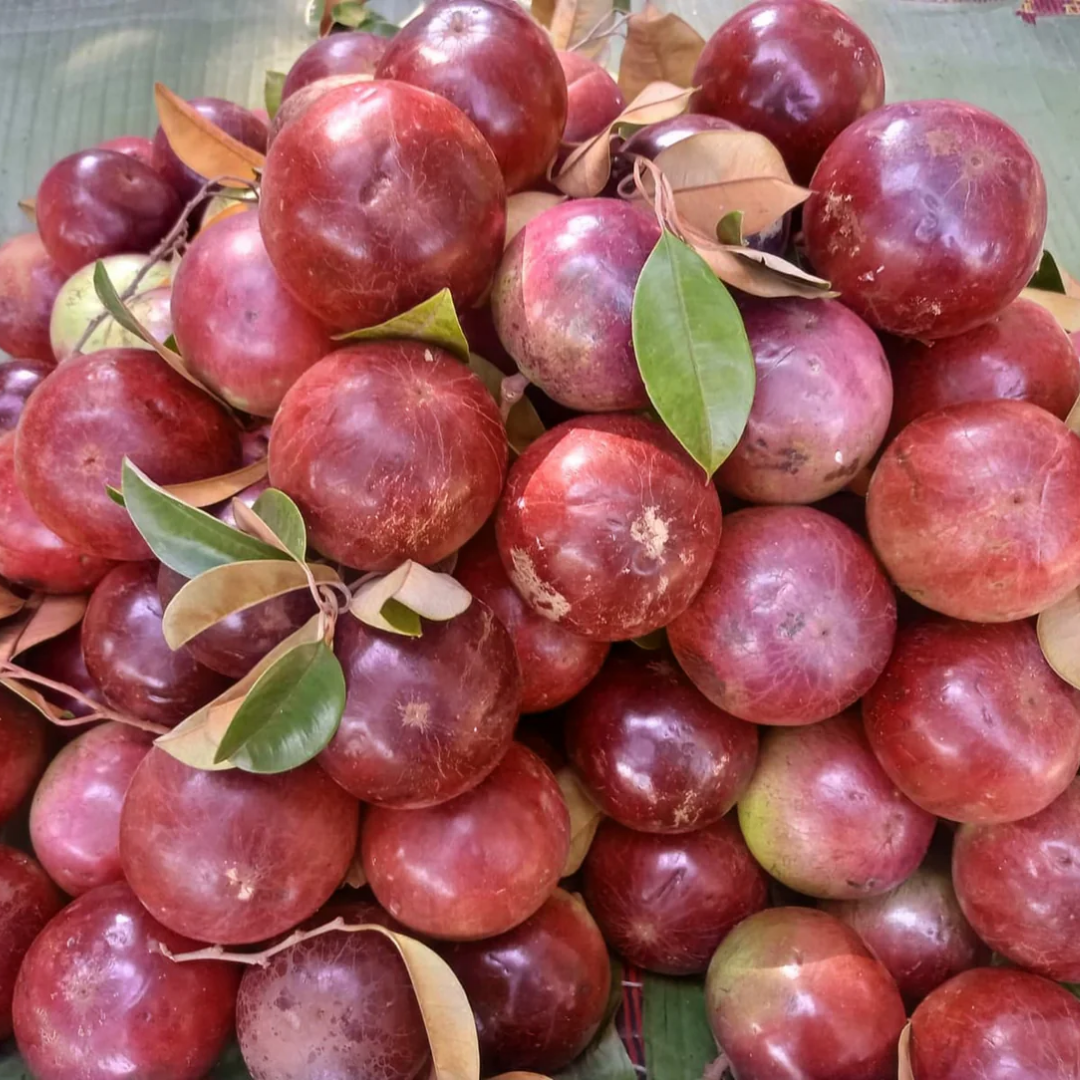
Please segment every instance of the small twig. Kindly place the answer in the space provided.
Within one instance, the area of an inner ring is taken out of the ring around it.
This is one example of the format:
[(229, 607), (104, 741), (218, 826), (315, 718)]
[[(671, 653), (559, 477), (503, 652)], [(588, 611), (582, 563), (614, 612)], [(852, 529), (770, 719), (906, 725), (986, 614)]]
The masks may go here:
[[(630, 17), (629, 13), (620, 13), (619, 15), (609, 12), (595, 24), (581, 40), (570, 47), (567, 51), (573, 52), (592, 42), (604, 40), (617, 35), (623, 30), (629, 21)], [(613, 17), (614, 21), (610, 27), (601, 33), (601, 28)]]
[(527, 388), (530, 384), (530, 380), (525, 375), (519, 374), (505, 377), (500, 384), (500, 412), (504, 423), (506, 422), (512, 409), (523, 397)]

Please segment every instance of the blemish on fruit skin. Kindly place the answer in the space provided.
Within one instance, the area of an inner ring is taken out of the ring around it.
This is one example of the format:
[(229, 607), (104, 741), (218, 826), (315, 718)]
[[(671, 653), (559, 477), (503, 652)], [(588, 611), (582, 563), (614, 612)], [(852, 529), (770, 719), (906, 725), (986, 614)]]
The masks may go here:
[(654, 560), (662, 559), (669, 536), (668, 522), (660, 516), (655, 506), (646, 506), (639, 517), (630, 526), (630, 536), (643, 546), (647, 555)]
[(522, 549), (514, 548), (511, 552), (512, 568), (511, 577), (515, 585), (538, 613), (554, 621), (564, 618), (571, 611), (571, 606), (564, 596), (548, 583), (541, 580), (529, 554)]

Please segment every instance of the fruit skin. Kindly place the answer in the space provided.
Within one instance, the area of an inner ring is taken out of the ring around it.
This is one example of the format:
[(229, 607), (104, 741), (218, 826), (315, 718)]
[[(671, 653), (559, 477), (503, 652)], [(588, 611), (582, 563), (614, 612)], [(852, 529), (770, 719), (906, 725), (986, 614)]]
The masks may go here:
[(1047, 213), (1045, 184), (1038, 163), (1020, 136), (1000, 119), (970, 104), (932, 100), (890, 104), (859, 120), (840, 135), (824, 155), (810, 185), (815, 193), (803, 207), (804, 236), (811, 264), (843, 295), (845, 303), (878, 329), (906, 337), (932, 340), (962, 333), (995, 316), (1017, 297), (1040, 263)]
[(236, 770), (214, 772), (192, 769), (155, 747), (145, 758), (131, 780), (121, 817), (120, 852), (125, 876), (146, 908), (169, 927), (214, 943), (241, 944), (265, 940), (291, 928), (316, 911), (342, 882), (355, 851), (358, 828), (357, 803), (312, 763), (275, 775), (258, 775)]
[(1027, 402), (1001, 400), (957, 405), (911, 422), (885, 450), (871, 478), (866, 500), (867, 522), (874, 549), (897, 586), (924, 606), (952, 617), (980, 622), (1004, 622), (1026, 618), (1051, 606), (1080, 584), (1080, 443), (1059, 419)]
[(119, 827), (122, 804), (132, 775), (152, 746), (151, 734), (115, 722), (88, 729), (63, 748), (50, 764), (34, 794), (30, 816), (30, 833), (35, 853), (51, 878), (71, 896), (78, 896), (94, 888), (124, 879), (119, 857)]
[(705, 579), (721, 531), (720, 506), (714, 487), (664, 428), (649, 420), (629, 414), (576, 418), (548, 431), (521, 455), (511, 469), (495, 521), (500, 555), (513, 584), (536, 612), (572, 632), (597, 640), (623, 640), (643, 635), (667, 624), (687, 607)]
[(161, 944), (177, 954), (199, 948), (199, 943), (169, 931), (146, 912), (128, 886), (120, 882), (93, 890), (73, 902), (46, 926), (27, 954), (15, 989), (15, 1029), (19, 1050), (38, 1080), (115, 1080), (136, 1076), (150, 1080), (201, 1080), (225, 1047), (232, 1029), (239, 972), (235, 965), (208, 960), (177, 964), (158, 951)]
[(1060, 982), (1080, 983), (1080, 942), (1077, 935), (1077, 920), (1080, 909), (1080, 780), (1075, 780), (1051, 805), (1024, 820), (988, 825), (963, 825), (957, 832), (953, 855), (953, 878), (960, 906), (980, 937), (996, 952), (1021, 967)]
[(611, 982), (611, 967), (606, 946), (597, 926), (581, 899), (558, 888), (539, 910), (523, 924), (495, 938), (443, 947), (440, 951), (460, 981), (475, 1013), (484, 1076), (512, 1070), (532, 1070), (550, 1074), (564, 1068), (582, 1052), (596, 1033), (606, 1012)]
[(410, 810), (445, 802), (475, 787), (494, 770), (511, 744), (519, 713), (521, 676), (511, 637), (490, 609), (475, 598), (465, 612), (445, 622), (424, 621), (422, 636), (415, 638), (371, 629), (352, 616), (338, 620), (333, 647), (345, 674), (347, 697), (340, 727), (318, 760), (331, 777), (362, 802)]
[(561, 138), (564, 143), (571, 144), (583, 142), (598, 134), (612, 122), (626, 107), (626, 99), (610, 74), (598, 63), (580, 53), (561, 50), (555, 50), (566, 80), (568, 97), (566, 122)]
[(905, 1021), (905, 1010), (894, 980), (852, 929), (823, 912), (797, 907), (780, 907), (752, 915), (728, 935), (711, 962), (706, 980), (706, 1005), (710, 1026), (739, 1080), (890, 1080), (897, 1076), (897, 1043)]
[(7, 688), (0, 687), (0, 825), (8, 820), (33, 789), (46, 766), (48, 758), (46, 722), (33, 706)]
[(488, 524), (458, 554), (454, 575), (476, 598), (489, 606), (512, 637), (522, 676), (520, 711), (527, 714), (547, 711), (567, 702), (588, 685), (600, 670), (609, 651), (609, 643), (592, 641), (569, 632), (533, 611), (510, 581), (499, 555), (494, 528)]
[(120, 486), (122, 460), (126, 455), (155, 482), (167, 485), (225, 474), (240, 465), (239, 431), (228, 415), (211, 399), (145, 349), (112, 349), (69, 360), (59, 367), (29, 400), (18, 425), (15, 454), (18, 483), (42, 522), (66, 540), (98, 556), (111, 559), (136, 560), (148, 558), (150, 552), (124, 509), (111, 501), (105, 485)]
[(304, 50), (288, 71), (282, 88), (281, 99), (282, 104), (299, 91), (319, 80), (332, 76), (365, 74), (372, 75), (387, 46), (387, 40), (377, 34), (359, 30), (347, 33), (338, 33), (321, 38)]
[(894, 404), (890, 430), (893, 435), (917, 417), (962, 402), (1007, 398), (1028, 401), (1064, 420), (1080, 393), (1080, 366), (1074, 345), (1051, 314), (1036, 303), (1020, 297), (993, 318), (966, 333), (930, 344), (893, 338), (886, 345), (893, 372)]
[(866, 544), (838, 520), (809, 507), (749, 508), (728, 516), (710, 574), (691, 605), (668, 628), (669, 640), (679, 664), (702, 693), (715, 704), (743, 720), (769, 725), (803, 725), (834, 716), (857, 701), (873, 684), (889, 660), (895, 634), (896, 606), (892, 589)]
[(0, 1041), (12, 1035), (12, 1002), (17, 976), (24, 957), (39, 932), (64, 904), (61, 894), (39, 864), (29, 856), (11, 847), (0, 844)]
[(418, 341), (369, 342), (333, 353), (302, 376), (286, 396), (274, 421), (270, 444), (270, 482), (291, 496), (303, 512), (312, 545), (325, 555), (359, 570), (387, 572), (408, 558), (429, 565), (456, 551), (481, 527), (496, 505), (506, 473), (509, 446), (497, 407), (480, 380), (448, 352)]
[[(267, 137), (267, 125), (247, 109), (231, 101), (213, 97), (192, 98), (188, 102), (199, 114), (242, 143), (262, 153), (266, 151)], [(191, 200), (207, 180), (181, 162), (173, 150), (162, 128), (158, 126), (153, 141), (153, 156), (155, 168), (174, 188), (185, 202)]]
[(887, 774), (914, 802), (942, 818), (984, 824), (1012, 821), (1030, 816), (1045, 808), (1066, 789), (1080, 765), (1080, 694), (1057, 677), (1043, 657), (1033, 625), (1022, 621), (998, 625), (984, 625), (937, 618), (910, 625), (900, 632), (889, 666), (862, 702), (863, 715), (869, 742)]
[(569, 851), (570, 832), (569, 816), (555, 776), (535, 753), (514, 742), (496, 769), (480, 785), (451, 801), (421, 810), (399, 810), (372, 806), (363, 818), (361, 845), (364, 872), (375, 896), (391, 915), (411, 929), (428, 936), (452, 940), (477, 940), (508, 931), (535, 913), (555, 889)]
[[(342, 74), (329, 76), (317, 80), (303, 87), (284, 101), (269, 126), (268, 147), (272, 145), (277, 136), (283, 128), (307, 112), (313, 105), (330, 92), (345, 86), (370, 82), (365, 76)], [(335, 40), (342, 35), (335, 35), (319, 41)]]
[(458, 107), (476, 126), (491, 147), (504, 176), (508, 194), (525, 189), (541, 179), (556, 153), (566, 121), (568, 94), (562, 67), (545, 31), (522, 10), (512, 5), (473, 0), (442, 0), (408, 22), (391, 40), (376, 70), (376, 79), (398, 80), (441, 95)]
[(557, 204), (529, 222), (510, 243), (496, 276), (490, 303), (498, 336), (522, 372), (553, 400), (581, 412), (602, 412), (645, 408), (650, 402), (637, 366), (632, 341), (631, 311), (635, 288), (642, 269), (661, 235), (656, 221), (626, 203), (610, 199), (580, 199)]
[(65, 541), (45, 526), (33, 511), (16, 482), (14, 454), (15, 432), (0, 434), (0, 574), (9, 581), (39, 592), (64, 594), (83, 592), (93, 587), (115, 564), (81, 550)]
[(706, 699), (665, 653), (653, 653), (646, 662), (636, 650), (615, 652), (599, 675), (569, 706), (565, 731), (569, 758), (603, 812), (628, 827), (646, 832), (685, 833), (713, 823), (730, 811), (749, 784), (757, 759), (758, 738), (756, 728), (723, 712)]
[(796, 728), (774, 728), (763, 735), (758, 765), (749, 786), (739, 802), (739, 822), (750, 851), (768, 873), (799, 893), (825, 899), (857, 899), (887, 892), (908, 878), (922, 862), (934, 833), (936, 819), (906, 798), (892, 783), (873, 756), (857, 714), (850, 711), (828, 720)]
[(173, 651), (166, 642), (162, 630), (163, 611), (157, 587), (157, 562), (122, 563), (107, 574), (93, 592), (82, 624), (82, 646), (87, 669), (105, 698), (121, 711), (142, 719), (172, 727), (225, 691), (232, 681), (199, 664), (185, 648)]
[(54, 357), (49, 337), (49, 324), (54, 300), (68, 275), (52, 261), (38, 233), (27, 233), (12, 238), (0, 246), (0, 348), (16, 358), (53, 361)]
[(154, 161), (154, 145), (152, 140), (143, 136), (130, 135), (117, 137), (97, 143), (97, 149), (110, 150), (130, 156), (151, 168), (156, 168)]
[(878, 896), (859, 900), (823, 902), (819, 907), (854, 929), (892, 975), (907, 1005), (913, 1007), (944, 982), (965, 970), (988, 964), (991, 954), (967, 921), (956, 898), (947, 864), (941, 865), (928, 859), (911, 877), (891, 891)]
[(744, 434), (715, 476), (720, 488), (752, 503), (813, 503), (839, 491), (874, 458), (888, 427), (893, 402), (892, 381), (883, 349), (872, 329), (839, 302), (791, 298), (767, 301), (741, 301), (740, 306), (758, 372), (755, 395)]
[(42, 241), (56, 266), (68, 276), (104, 256), (135, 252), (150, 252), (177, 222), (183, 206), (174, 188), (158, 173), (134, 157), (109, 150), (90, 149), (63, 158), (47, 172), (36, 194), (36, 218)]
[[(291, 1080), (302, 1077), (318, 1080), (350, 1076), (377, 1077), (381, 1080), (414, 1080), (429, 1063), (428, 1041), (420, 1009), (404, 964), (391, 941), (374, 932), (351, 933), (333, 932), (298, 943), (272, 958), (266, 967), (248, 966), (242, 978), (237, 1003), (237, 1035), (246, 1066), (254, 1080)], [(331, 903), (310, 921), (324, 923), (340, 915), (350, 925), (379, 924), (397, 932), (401, 928), (375, 903), (360, 901)]]
[(13, 431), (29, 396), (33, 391), (56, 366), (52, 361), (28, 359), (8, 359), (0, 358), (0, 432)]
[(699, 58), (690, 84), (699, 88), (691, 102), (691, 112), (714, 115), (766, 136), (780, 150), (795, 182), (806, 185), (830, 143), (853, 121), (883, 104), (886, 84), (880, 56), (866, 33), (839, 9), (821, 0), (760, 0), (740, 10), (711, 36)]
[[(458, 307), (470, 307), (483, 298), (502, 253), (505, 233), (505, 190), (495, 157), (481, 135), (462, 112), (440, 97), (401, 83), (379, 82), (348, 85), (329, 93), (279, 132), (267, 157), (259, 213), (265, 247), (283, 283), (303, 305), (334, 330), (347, 331), (372, 326), (399, 315), (448, 286)], [(357, 177), (366, 178), (357, 191)]]
[(915, 1080), (968, 1080), (975, 1076), (987, 1080), (1066, 1080), (1080, 1071), (1080, 1003), (1068, 990), (1036, 975), (1006, 968), (981, 968), (962, 973), (935, 991), (915, 1011), (911, 1020), (911, 1063)]
[(716, 948), (735, 925), (768, 904), (768, 879), (747, 848), (734, 817), (727, 817), (695, 832), (672, 836), (636, 832), (608, 819), (601, 824), (584, 863), (584, 896), (608, 943), (630, 962), (649, 971), (676, 976), (704, 973)]

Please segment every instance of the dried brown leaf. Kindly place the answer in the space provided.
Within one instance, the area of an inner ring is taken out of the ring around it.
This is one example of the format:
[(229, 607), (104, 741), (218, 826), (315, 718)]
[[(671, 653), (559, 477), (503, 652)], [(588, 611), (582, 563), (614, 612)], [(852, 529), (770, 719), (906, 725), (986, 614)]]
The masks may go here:
[(646, 4), (643, 12), (631, 15), (628, 21), (628, 30), (620, 64), (618, 80), (619, 86), (627, 98), (632, 98), (651, 82), (662, 80), (690, 88), (695, 67), (706, 42), (696, 30), (677, 15), (662, 12), (650, 2)]
[(637, 127), (676, 117), (686, 110), (692, 91), (667, 82), (655, 82), (646, 87), (608, 127), (593, 138), (577, 146), (569, 155), (553, 181), (560, 191), (576, 199), (597, 196), (609, 182), (611, 170), (611, 133), (624, 125)]
[(62, 596), (45, 596), (38, 607), (30, 615), (15, 645), (12, 657), (30, 649), (36, 645), (57, 637), (80, 623), (86, 610), (88, 599), (83, 595), (66, 595)]
[(1080, 397), (1074, 404), (1065, 420), (1066, 426), (1075, 434), (1080, 435)]
[(545, 27), (550, 27), (555, 9), (555, 0), (531, 0), (530, 13), (533, 19)]
[(603, 816), (582, 781), (570, 767), (565, 767), (557, 773), (557, 779), (570, 815), (571, 839), (569, 851), (561, 875), (567, 877), (579, 870), (587, 854)]
[(1039, 614), (1037, 622), (1038, 639), (1045, 659), (1052, 669), (1064, 680), (1074, 687), (1080, 688), (1080, 590), (1074, 590), (1061, 600)]
[(594, 31), (602, 30), (614, 15), (614, 0), (556, 0), (549, 25), (552, 43), (556, 49), (566, 50), (581, 46), (576, 50), (587, 56), (594, 56), (604, 48), (606, 40), (598, 36), (592, 36)]
[(389, 617), (386, 608), (387, 603), (395, 604), (425, 619), (439, 621), (447, 621), (463, 613), (471, 605), (472, 596), (462, 585), (449, 575), (435, 572), (411, 560), (406, 561), (386, 575), (372, 577), (357, 588), (349, 608), (352, 615), (365, 624), (389, 632), (403, 632)]
[(31, 223), (36, 224), (37, 220), (36, 215), (36, 197), (28, 197), (18, 201), (18, 206)]
[(914, 1080), (910, 1057), (911, 1025), (909, 1021), (903, 1029), (899, 1038), (898, 1051), (898, 1080)]
[(46, 718), (51, 721), (62, 721), (65, 716), (64, 710), (48, 701), (40, 692), (14, 679), (8, 678), (0, 678), (0, 684), (24, 699)]
[(265, 165), (264, 155), (229, 135), (204, 117), (196, 110), (162, 83), (155, 83), (155, 100), (160, 124), (173, 150), (183, 163), (202, 176), (211, 179), (228, 176), (245, 180), (256, 180), (256, 171)]
[(167, 486), (165, 490), (190, 506), (202, 508), (223, 502), (264, 478), (268, 471), (268, 463), (266, 457), (226, 474), (201, 480)]
[(507, 200), (507, 223), (505, 243), (507, 247), (517, 234), (534, 218), (566, 200), (566, 196), (548, 192), (532, 191), (525, 191), (511, 195)]
[(5, 619), (17, 613), (22, 610), (26, 603), (25, 599), (16, 595), (0, 583), (0, 620)]
[(830, 291), (829, 282), (806, 273), (793, 264), (776, 256), (746, 248), (707, 242), (696, 235), (688, 235), (687, 240), (710, 266), (722, 281), (752, 295), (768, 298), (795, 296), (810, 299), (833, 298), (839, 294)]
[[(1072, 333), (1080, 332), (1080, 296), (1069, 295), (1036, 289), (1026, 288), (1021, 292), (1021, 297), (1035, 302), (1051, 313), (1065, 331)], [(1068, 283), (1065, 288), (1070, 288)]]

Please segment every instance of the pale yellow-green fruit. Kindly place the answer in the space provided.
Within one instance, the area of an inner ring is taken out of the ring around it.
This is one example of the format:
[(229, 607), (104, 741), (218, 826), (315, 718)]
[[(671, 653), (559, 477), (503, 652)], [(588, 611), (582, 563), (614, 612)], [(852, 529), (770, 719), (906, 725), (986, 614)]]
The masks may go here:
[[(82, 336), (89, 322), (105, 311), (96, 294), (93, 281), (95, 264), (90, 264), (74, 274), (62, 287), (55, 300), (50, 323), (50, 339), (55, 356), (61, 362), (69, 357)], [(160, 310), (161, 298), (160, 289), (170, 286), (175, 267), (168, 263), (158, 263), (149, 270), (140, 283), (140, 291), (128, 305), (140, 321), (161, 322), (152, 318), (143, 319)], [(108, 348), (129, 347), (150, 348), (147, 344), (118, 325), (112, 317), (106, 317), (80, 350), (83, 354)], [(123, 293), (148, 259), (144, 254), (110, 256), (102, 260), (117, 292)], [(144, 295), (153, 291), (155, 295), (148, 298)]]

